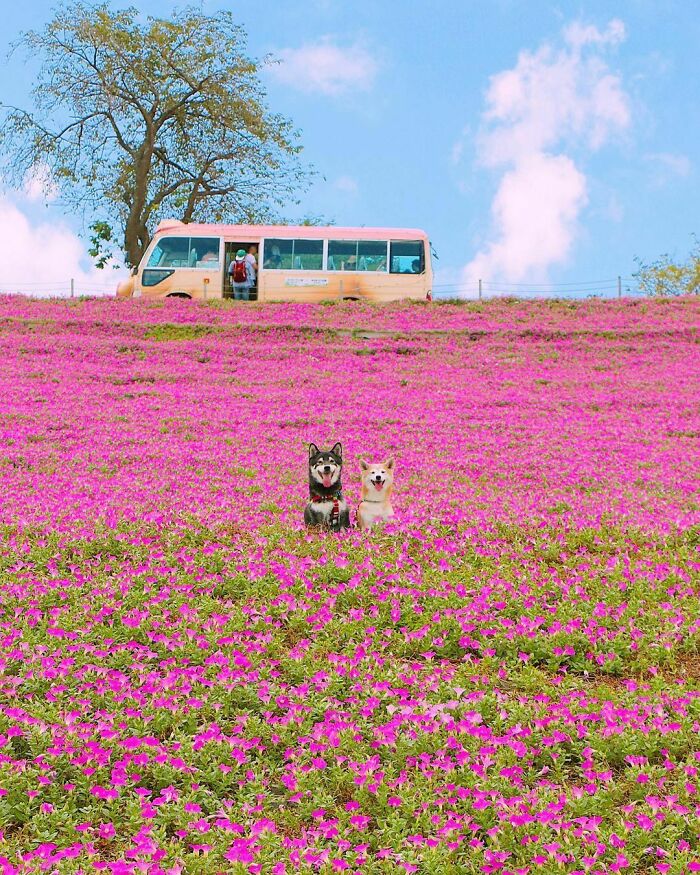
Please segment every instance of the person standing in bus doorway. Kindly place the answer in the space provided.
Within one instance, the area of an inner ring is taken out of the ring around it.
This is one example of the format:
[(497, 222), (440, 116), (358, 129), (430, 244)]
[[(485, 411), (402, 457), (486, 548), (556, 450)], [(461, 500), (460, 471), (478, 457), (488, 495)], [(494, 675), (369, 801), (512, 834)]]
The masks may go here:
[(257, 284), (257, 246), (251, 244), (248, 249), (245, 259), (250, 269), (251, 283), (251, 287), (249, 291), (249, 297), (256, 299), (257, 295), (252, 293)]
[(255, 285), (257, 276), (257, 248), (254, 244), (248, 247), (248, 251), (245, 257), (246, 261), (251, 267), (251, 273), (252, 285)]
[(239, 249), (236, 253), (235, 259), (231, 264), (230, 271), (235, 300), (249, 300), (249, 294), (252, 284), (252, 267), (247, 259), (245, 250)]

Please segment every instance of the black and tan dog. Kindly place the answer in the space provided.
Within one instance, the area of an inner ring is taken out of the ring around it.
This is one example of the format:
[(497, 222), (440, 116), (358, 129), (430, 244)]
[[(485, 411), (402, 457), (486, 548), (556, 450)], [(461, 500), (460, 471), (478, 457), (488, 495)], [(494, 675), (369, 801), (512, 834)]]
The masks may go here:
[(343, 462), (342, 457), (342, 445), (338, 442), (329, 451), (321, 451), (313, 442), (309, 446), (309, 487), (310, 499), (304, 510), (304, 521), (307, 526), (320, 526), (339, 531), (350, 526), (349, 510), (342, 493), (341, 475)]

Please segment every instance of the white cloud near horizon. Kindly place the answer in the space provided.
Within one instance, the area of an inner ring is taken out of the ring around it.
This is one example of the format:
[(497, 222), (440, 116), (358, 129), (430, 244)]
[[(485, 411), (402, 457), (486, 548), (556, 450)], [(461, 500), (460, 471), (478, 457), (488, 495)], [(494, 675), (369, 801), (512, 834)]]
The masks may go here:
[(506, 282), (544, 281), (547, 267), (562, 260), (570, 249), (575, 223), (580, 212), (587, 202), (586, 178), (568, 156), (534, 152), (521, 158), (515, 167), (503, 176), (491, 207), (492, 217), (499, 236), (478, 253), (465, 269), (465, 280), (475, 288), (479, 278), (488, 281), (496, 279)]
[(577, 234), (580, 214), (588, 202), (587, 178), (570, 153), (593, 153), (630, 125), (630, 101), (620, 77), (609, 70), (602, 52), (619, 44), (626, 36), (623, 22), (614, 18), (604, 30), (575, 21), (564, 29), (559, 47), (546, 43), (535, 51), (522, 50), (514, 67), (491, 77), (476, 144), (478, 164), (502, 173), (491, 207), (492, 226), (490, 238), (463, 270), (463, 282), (475, 289), (478, 279), (516, 283), (545, 281), (550, 267), (567, 261)]
[[(21, 196), (0, 192), (0, 292), (47, 296), (67, 296), (70, 292), (70, 279), (74, 280), (76, 294), (115, 294), (117, 282), (127, 273), (123, 270), (117, 271), (108, 266), (102, 271), (90, 266), (85, 244), (63, 220), (34, 221), (22, 207)], [(24, 195), (27, 200), (36, 199), (36, 192), (31, 190)]]
[(298, 48), (286, 48), (276, 52), (280, 62), (269, 68), (270, 75), (284, 84), (308, 93), (318, 93), (333, 97), (357, 91), (368, 91), (372, 88), (380, 65), (376, 57), (363, 45), (358, 42), (342, 47), (330, 37), (325, 37), (319, 42), (305, 44)]

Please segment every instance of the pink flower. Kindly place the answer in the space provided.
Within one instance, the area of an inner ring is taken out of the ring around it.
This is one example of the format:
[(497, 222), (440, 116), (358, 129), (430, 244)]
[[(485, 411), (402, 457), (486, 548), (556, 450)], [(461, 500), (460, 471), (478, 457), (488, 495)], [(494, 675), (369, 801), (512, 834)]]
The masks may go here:
[(236, 839), (223, 856), (230, 862), (252, 863), (254, 860), (254, 854), (250, 843), (244, 839)]
[(98, 828), (98, 834), (100, 838), (105, 839), (109, 839), (113, 838), (116, 834), (116, 830), (112, 822), (106, 822), (101, 824)]

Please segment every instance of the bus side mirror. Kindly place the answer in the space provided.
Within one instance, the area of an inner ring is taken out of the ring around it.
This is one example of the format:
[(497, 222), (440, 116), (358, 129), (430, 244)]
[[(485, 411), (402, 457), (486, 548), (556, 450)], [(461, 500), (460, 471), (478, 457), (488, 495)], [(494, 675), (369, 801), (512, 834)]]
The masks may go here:
[(131, 271), (131, 276), (136, 276), (138, 272), (138, 266), (134, 267), (133, 267)]

